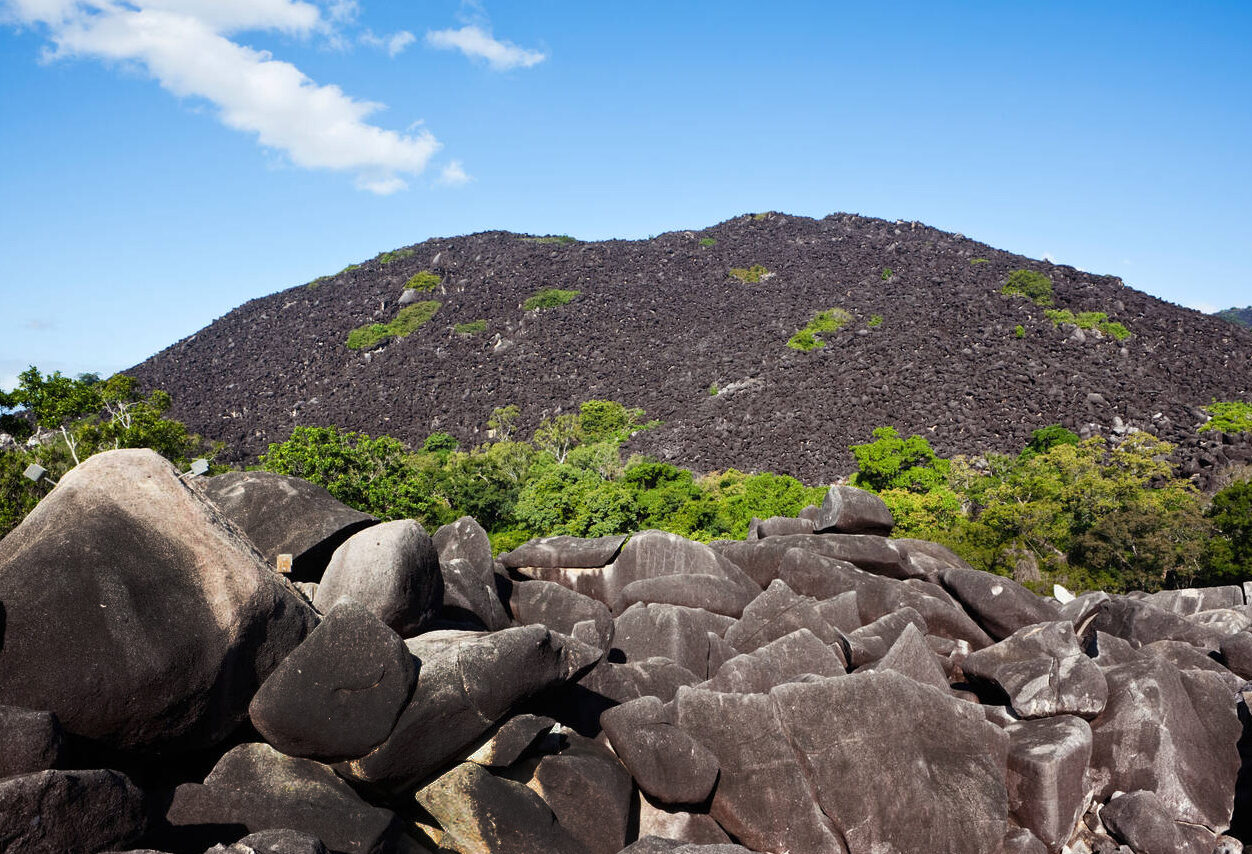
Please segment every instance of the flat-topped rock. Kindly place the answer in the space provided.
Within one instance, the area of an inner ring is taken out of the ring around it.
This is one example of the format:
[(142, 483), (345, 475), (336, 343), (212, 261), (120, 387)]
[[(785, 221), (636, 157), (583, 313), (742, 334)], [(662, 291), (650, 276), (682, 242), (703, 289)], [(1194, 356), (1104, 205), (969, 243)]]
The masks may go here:
[(565, 568), (571, 569), (604, 567), (613, 561), (628, 538), (624, 535), (614, 535), (595, 538), (582, 538), (562, 535), (534, 539), (500, 555), (499, 560), (507, 568), (538, 567)]
[(820, 507), (814, 526), (815, 533), (835, 533), (888, 535), (894, 526), (894, 518), (884, 501), (877, 495), (868, 491), (848, 486), (831, 486)]

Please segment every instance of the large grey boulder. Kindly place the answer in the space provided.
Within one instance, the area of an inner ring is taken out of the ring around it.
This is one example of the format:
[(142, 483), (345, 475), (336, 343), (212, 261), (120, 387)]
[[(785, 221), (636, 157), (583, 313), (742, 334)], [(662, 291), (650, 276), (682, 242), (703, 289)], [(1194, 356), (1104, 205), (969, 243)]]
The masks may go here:
[(335, 549), (355, 533), (378, 522), (377, 518), (342, 504), (323, 487), (300, 478), (263, 471), (225, 472), (201, 481), (204, 494), (217, 505), (228, 519), (239, 527), (264, 556), (269, 566), (274, 567), (280, 554), (292, 554), (292, 577), (300, 580), (317, 581)]
[(417, 660), (410, 654), (401, 638), (364, 607), (348, 599), (334, 607), (304, 642), (292, 652), (268, 678), (250, 703), (250, 717), (255, 727), (269, 743), (287, 755), (332, 762), (363, 756), (387, 738), (410, 698), (417, 677)]
[(1010, 739), (1007, 763), (1007, 781), (1010, 813), (1019, 825), (1030, 830), (1051, 854), (1056, 854), (1067, 842), (1089, 803), (1091, 792), (1086, 780), (1086, 772), (1092, 751), (1093, 739), (1090, 725), (1080, 717), (1064, 715), (1055, 717), (1009, 724), (1005, 729)]
[(626, 662), (635, 662), (657, 657), (667, 658), (704, 679), (722, 663), (717, 658), (717, 645), (709, 636), (720, 637), (736, 624), (733, 619), (698, 609), (658, 604), (636, 604), (615, 619), (614, 648), (623, 654)]
[(541, 692), (579, 676), (600, 659), (600, 651), (535, 625), (502, 631), (460, 644), (422, 663), (415, 692), (388, 739), (364, 757), (336, 765), (337, 772), (356, 783), (393, 793), (412, 787), (450, 762), (464, 757), (470, 747), (514, 707)]
[(950, 568), (941, 573), (942, 584), (989, 635), (996, 640), (1002, 640), (1028, 625), (1062, 619), (1058, 602), (1039, 596), (1011, 579), (973, 569)]
[[(638, 833), (640, 841), (649, 836), (660, 837), (680, 844), (711, 845), (730, 843), (730, 838), (711, 816), (704, 812), (696, 812), (655, 802), (642, 792), (638, 792)], [(630, 846), (623, 851), (631, 851)]]
[(308, 760), (284, 756), (268, 745), (255, 743), (236, 746), (222, 757), (202, 784), (181, 784), (176, 790), (165, 817), (182, 847), (194, 842), (232, 842), (239, 834), (230, 835), (234, 826), (242, 826), (250, 833), (284, 828), (304, 832), (321, 840), (331, 852), (343, 854), (382, 854), (418, 850), (407, 838), (402, 822), (392, 811), (367, 804), (327, 766)]
[(608, 607), (600, 601), (576, 592), (558, 583), (537, 580), (512, 583), (508, 603), (513, 619), (520, 625), (542, 625), (566, 635), (573, 635), (578, 623), (591, 622), (594, 626), (598, 644), (606, 651), (614, 638), (614, 622)]
[(671, 805), (689, 805), (702, 803), (712, 791), (718, 777), (719, 766), (716, 757), (690, 734), (675, 726), (666, 707), (658, 698), (646, 697), (628, 702), (606, 711), (601, 717), (601, 724), (613, 749), (642, 791), (661, 803)]
[(752, 652), (799, 629), (807, 629), (827, 644), (839, 644), (842, 640), (842, 633), (830, 624), (821, 610), (821, 604), (817, 599), (796, 594), (784, 581), (776, 579), (746, 607), (740, 619), (724, 632), (724, 638), (733, 648), (742, 653)]
[(646, 603), (668, 604), (701, 608), (710, 612), (736, 618), (740, 617), (747, 606), (757, 594), (753, 591), (724, 577), (701, 573), (680, 574), (635, 580), (623, 587), (614, 605), (615, 612), (620, 613), (635, 603)]
[(1100, 813), (1101, 821), (1116, 838), (1130, 846), (1136, 854), (1211, 854), (1212, 849), (1202, 852), (1188, 844), (1169, 810), (1156, 794), (1149, 791), (1138, 790), (1115, 797), (1104, 806)]
[(0, 779), (55, 768), (62, 758), (64, 745), (63, 732), (54, 714), (43, 711), (36, 711), (9, 706), (0, 706)]
[(1102, 603), (1090, 623), (1091, 628), (1123, 638), (1136, 647), (1159, 640), (1174, 640), (1188, 643), (1210, 652), (1219, 651), (1223, 637), (1218, 631), (1197, 624), (1149, 602), (1124, 596), (1115, 596)]
[(888, 535), (894, 526), (894, 518), (884, 501), (875, 493), (849, 486), (831, 486), (821, 505), (814, 527), (817, 533), (835, 533)]
[(767, 693), (775, 686), (807, 676), (829, 677), (843, 675), (848, 667), (840, 646), (826, 643), (806, 628), (802, 628), (747, 653), (738, 655), (722, 664), (713, 676), (698, 686), (703, 689), (731, 693)]
[(1103, 671), (1079, 647), (1071, 623), (1062, 620), (1027, 626), (994, 645), (969, 654), (961, 665), (965, 675), (975, 686), (984, 686), (1007, 700), (1019, 717), (1030, 719), (1067, 714), (1093, 718), (1104, 709), (1109, 690)]
[(87, 854), (114, 848), (122, 848), (140, 837), (148, 826), (148, 815), (143, 793), (123, 774), (109, 770), (71, 771), (47, 770), (0, 780), (0, 851), (28, 854)]
[(509, 620), (499, 596), (490, 540), (485, 530), (472, 518), (467, 516), (439, 528), (432, 537), (432, 543), (437, 551), (444, 589), (443, 604), (443, 619), (455, 621), (469, 619), (479, 623), (488, 630), (494, 631), (509, 627)]
[(1192, 616), (1206, 610), (1232, 608), (1246, 605), (1243, 588), (1237, 585), (1228, 585), (1219, 587), (1191, 588), (1159, 591), (1149, 595), (1145, 601), (1153, 605), (1181, 616)]
[(1094, 743), (1091, 764), (1097, 799), (1106, 799), (1117, 791), (1129, 792), (1139, 790), (1155, 792), (1175, 820), (1202, 825), (1219, 834), (1230, 826), (1240, 761), (1237, 746), (1242, 731), (1232, 692), (1218, 675), (1197, 671), (1182, 671), (1152, 656), (1141, 660), (1105, 669), (1110, 697), (1104, 711), (1092, 724)]
[(933, 687), (945, 692), (949, 689), (948, 679), (938, 657), (927, 644), (920, 630), (911, 623), (906, 625), (903, 631), (885, 655), (872, 666), (875, 671), (892, 671), (905, 676), (921, 684)]
[(437, 554), (430, 538), (420, 524), (412, 520), (399, 520), (374, 526), (353, 536), (336, 550), (319, 584), (314, 599), (314, 606), (324, 614), (343, 600), (354, 600), (374, 613), (388, 626), (403, 637), (414, 636), (439, 613), (443, 600), (443, 582)]
[(560, 535), (535, 539), (499, 556), (501, 562), (506, 568), (517, 569), (530, 567), (545, 568), (593, 569), (606, 566), (612, 562), (626, 540), (626, 535), (613, 535), (594, 538), (582, 538)]
[(175, 751), (206, 746), (225, 738), (245, 717), (249, 700), (265, 678), (317, 623), (316, 614), (225, 517), (165, 460), (151, 450), (120, 450), (95, 455), (68, 473), (20, 525), (0, 542), (0, 596), (5, 612), (3, 647), (0, 651), (0, 703), (54, 712), (67, 732), (115, 749)]
[(850, 633), (848, 637), (850, 650), (850, 665), (854, 668), (862, 667), (878, 661), (886, 655), (899, 638), (910, 625), (916, 628), (923, 636), (929, 631), (926, 622), (915, 609), (905, 606), (896, 611), (884, 615)]

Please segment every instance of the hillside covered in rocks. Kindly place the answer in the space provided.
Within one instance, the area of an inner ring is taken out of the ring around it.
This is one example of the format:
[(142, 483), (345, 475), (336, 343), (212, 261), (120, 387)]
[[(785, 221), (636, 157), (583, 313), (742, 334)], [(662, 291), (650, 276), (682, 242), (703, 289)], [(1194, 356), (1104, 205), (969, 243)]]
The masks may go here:
[[(519, 405), (523, 430), (591, 398), (642, 407), (663, 425), (636, 438), (631, 448), (697, 470), (736, 468), (789, 473), (811, 482), (829, 481), (852, 470), (848, 445), (868, 441), (873, 427), (889, 425), (928, 437), (941, 454), (1019, 451), (1035, 428), (1058, 422), (1082, 434), (1144, 429), (1182, 446), (1178, 457), (1187, 473), (1249, 455), (1245, 438), (1196, 434), (1206, 403), (1252, 396), (1252, 332), (1130, 289), (1119, 280), (1023, 257), (914, 222), (890, 222), (841, 213), (817, 220), (780, 214), (742, 216), (701, 231), (667, 233), (648, 240), (591, 242), (494, 232), (434, 240), (390, 252), (322, 279), (249, 302), (129, 371), (148, 387), (169, 390), (176, 402), (171, 414), (208, 438), (226, 441), (229, 460), (252, 459), (299, 425), (332, 425), (421, 443), (432, 431), (448, 431), (465, 443), (481, 442), (493, 407)], [(1012, 272), (1023, 269), (1043, 273), (1052, 283), (1052, 306), (1001, 293)], [(795, 334), (822, 317), (843, 327), (808, 337), (808, 351), (787, 346)], [(548, 288), (578, 293), (566, 303), (525, 310), (527, 301)]]
[(971, 569), (941, 545), (889, 537), (894, 519), (876, 495), (838, 485), (797, 517), (759, 520), (745, 540), (702, 544), (657, 531), (593, 539), (558, 537), (528, 542), (494, 560), (484, 531), (468, 517), (428, 534), (413, 520), (378, 523), (305, 481), (261, 471), (190, 480), (148, 449), (99, 453), (70, 472), (0, 546), (0, 850), (28, 854), (128, 851), (138, 854), (421, 854), (663, 854), (1238, 854), (1252, 829), (1249, 785), (1252, 612), (1244, 586), (1140, 594), (1039, 597), (1008, 579)]

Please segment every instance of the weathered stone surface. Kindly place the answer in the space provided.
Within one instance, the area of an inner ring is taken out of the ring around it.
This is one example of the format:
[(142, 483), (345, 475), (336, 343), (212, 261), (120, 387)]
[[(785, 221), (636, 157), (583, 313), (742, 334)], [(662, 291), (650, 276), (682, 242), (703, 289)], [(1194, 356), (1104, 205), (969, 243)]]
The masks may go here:
[(0, 851), (28, 854), (87, 854), (112, 848), (122, 848), (142, 835), (147, 827), (148, 819), (143, 793), (124, 775), (112, 770), (72, 771), (46, 770), (0, 780)]
[(834, 533), (888, 535), (894, 526), (894, 520), (884, 501), (877, 494), (849, 486), (831, 486), (820, 507), (814, 528), (817, 533)]
[(912, 625), (924, 635), (928, 630), (926, 622), (916, 610), (908, 606), (884, 615), (854, 631), (848, 636), (851, 653), (850, 665), (855, 669), (876, 662), (885, 656), (908, 626)]
[(1010, 579), (977, 570), (953, 568), (941, 573), (942, 584), (989, 635), (996, 640), (1002, 640), (1026, 626), (1038, 623), (1050, 622), (1061, 619), (1059, 606), (1054, 600), (1039, 596)]
[[(640, 791), (637, 795), (639, 817), (638, 824), (638, 834), (641, 840), (649, 836), (659, 837), (681, 843), (700, 845), (729, 844), (730, 838), (711, 816), (702, 812), (692, 812), (655, 802)], [(629, 845), (625, 851), (631, 850)]]
[(567, 536), (555, 536), (535, 539), (499, 556), (501, 563), (508, 568), (539, 567), (579, 569), (604, 567), (610, 564), (618, 554), (627, 538), (623, 535), (612, 535), (596, 538), (582, 538)]
[(810, 519), (776, 516), (762, 520), (758, 520), (755, 531), (757, 538), (801, 534), (812, 534), (815, 530), (815, 521)]
[(823, 677), (844, 675), (848, 667), (841, 647), (824, 642), (805, 627), (760, 647), (749, 653), (741, 654), (725, 662), (710, 679), (697, 686), (707, 690), (733, 693), (768, 693), (773, 687), (809, 674)]
[(1007, 781), (1010, 814), (1022, 827), (1027, 828), (1054, 854), (1066, 843), (1089, 803), (1091, 793), (1084, 777), (1092, 751), (1093, 737), (1089, 724), (1080, 717), (1064, 715), (1056, 717), (1010, 724), (1004, 728), (1010, 739), (1007, 763)]
[(506, 720), (483, 738), (482, 742), (467, 756), (467, 760), (491, 768), (504, 768), (516, 762), (521, 755), (550, 731), (558, 723), (550, 717), (528, 714), (520, 714)]
[(52, 769), (60, 763), (63, 752), (63, 733), (56, 716), (50, 712), (36, 711), (10, 706), (0, 706), (0, 779)]
[(341, 775), (358, 782), (394, 793), (411, 787), (459, 756), (513, 707), (540, 692), (578, 676), (583, 661), (578, 642), (553, 634), (539, 625), (510, 629), (459, 645), (422, 663), (415, 692), (388, 739), (365, 757), (335, 766)]
[(1245, 679), (1252, 679), (1252, 632), (1240, 632), (1222, 638), (1219, 645), (1220, 659), (1228, 669)]
[(903, 553), (905, 574), (911, 578), (920, 578), (938, 584), (943, 571), (950, 568), (971, 569), (969, 565), (953, 551), (942, 545), (928, 541), (910, 538), (898, 538), (892, 540), (893, 545)]
[(605, 604), (554, 582), (542, 581), (525, 581), (512, 584), (509, 597), (509, 609), (515, 621), (523, 625), (543, 625), (552, 630), (568, 635), (573, 634), (575, 625), (589, 620), (595, 624), (599, 645), (604, 649), (608, 649), (614, 637), (613, 617)]
[(1139, 649), (1140, 655), (1151, 655), (1167, 662), (1182, 670), (1200, 670), (1214, 673), (1223, 679), (1234, 693), (1247, 681), (1221, 665), (1211, 656), (1193, 645), (1179, 641), (1163, 640), (1146, 644)]
[(248, 708), (254, 726), (269, 743), (285, 754), (329, 763), (363, 756), (387, 738), (411, 696), (417, 678), (417, 661), (409, 652), (401, 638), (370, 611), (350, 599), (335, 606), (313, 632), (279, 666), (263, 684)]
[(440, 612), (443, 599), (443, 583), (437, 555), (430, 538), (420, 524), (412, 520), (399, 520), (380, 524), (355, 534), (336, 550), (319, 584), (314, 601), (319, 611), (326, 613), (342, 600), (353, 599), (374, 613), (387, 625), (403, 637), (414, 636)]
[(1245, 631), (1252, 627), (1252, 606), (1244, 605), (1235, 607), (1212, 609), (1198, 612), (1187, 617), (1191, 622), (1213, 631), (1223, 636)]
[(417, 792), (417, 802), (437, 820), (444, 831), (440, 849), (461, 854), (535, 854), (542, 851), (557, 854), (591, 854), (559, 825), (552, 811), (538, 795), (521, 783), (495, 777), (483, 767), (473, 763), (462, 762)]
[(977, 707), (888, 670), (779, 686), (770, 695), (777, 717), (808, 775), (814, 795), (823, 812), (835, 823), (851, 854), (868, 854), (879, 851), (921, 851), (951, 854), (994, 854), (1003, 839), (1007, 817), (1006, 764), (1008, 738), (1001, 729), (987, 722)]
[(626, 844), (630, 811), (633, 800), (633, 785), (630, 775), (610, 750), (600, 743), (568, 731), (562, 733), (560, 751), (525, 760), (504, 772), (508, 777), (523, 783), (538, 794), (554, 813), (560, 826), (591, 854), (617, 854)]
[(0, 542), (0, 598), (5, 610), (3, 648), (0, 652), (0, 703), (54, 712), (67, 732), (115, 748), (176, 750), (210, 745), (229, 734), (246, 715), (247, 705), (258, 685), (317, 623), (316, 614), (287, 583), (269, 569), (251, 544), (163, 458), (149, 450), (120, 450), (95, 455), (67, 474), (29, 516)]
[(1136, 647), (1159, 640), (1176, 640), (1185, 642), (1210, 651), (1218, 651), (1222, 639), (1220, 634), (1147, 602), (1124, 596), (1116, 596), (1101, 604), (1090, 624), (1094, 629), (1121, 637)]
[(756, 595), (750, 590), (723, 577), (705, 574), (696, 573), (641, 579), (630, 583), (623, 587), (614, 606), (614, 612), (620, 613), (635, 603), (655, 604), (670, 604), (703, 609), (712, 613), (738, 618)]
[(1073, 714), (1092, 719), (1104, 709), (1108, 694), (1106, 679), (1099, 665), (1090, 660), (1078, 645), (1071, 622), (1062, 620), (1024, 627), (995, 645), (969, 654), (962, 664), (964, 674), (975, 686), (984, 686), (1006, 698), (1016, 714), (1023, 718), (1030, 719), (1062, 714)]
[(284, 756), (266, 744), (245, 744), (226, 752), (203, 783), (179, 785), (165, 816), (181, 849), (193, 842), (232, 842), (238, 835), (233, 828), (241, 826), (251, 833), (267, 830), (290, 829), (316, 836), (333, 852), (381, 854), (398, 848), (406, 841), (402, 823), (393, 812), (367, 804), (327, 766), (312, 761)]
[(947, 677), (937, 657), (926, 643), (923, 635), (915, 625), (909, 623), (885, 655), (872, 666), (875, 671), (893, 671), (924, 685), (928, 685), (945, 692), (949, 689)]
[(719, 769), (716, 757), (688, 733), (674, 725), (663, 703), (657, 698), (647, 697), (628, 702), (606, 711), (600, 719), (604, 732), (618, 757), (642, 790), (661, 803), (672, 805), (699, 804), (707, 798), (716, 783)]
[(1152, 657), (1134, 662), (1105, 669), (1110, 693), (1105, 711), (1092, 724), (1094, 743), (1091, 765), (1097, 799), (1109, 798), (1115, 791), (1146, 790), (1157, 793), (1174, 819), (1203, 825), (1218, 833), (1229, 827), (1239, 764), (1237, 745), (1242, 732), (1232, 695), (1220, 677), (1206, 672), (1183, 671)]
[(710, 632), (718, 636), (724, 635), (735, 623), (733, 619), (698, 609), (659, 604), (644, 605), (638, 604), (628, 609), (615, 620), (614, 648), (624, 654), (626, 662), (635, 662), (657, 657), (668, 658), (703, 679), (709, 676), (711, 646), (708, 636)]
[(827, 622), (820, 610), (818, 600), (796, 594), (781, 580), (776, 579), (746, 607), (741, 618), (724, 632), (724, 638), (732, 647), (742, 653), (752, 652), (771, 642), (800, 629), (807, 629), (827, 644), (840, 643), (841, 633)]
[(851, 591), (856, 592), (862, 622), (867, 623), (905, 607), (911, 607), (923, 617), (930, 633), (956, 640), (967, 640), (975, 650), (990, 645), (993, 641), (969, 616), (962, 608), (928, 590), (924, 582), (914, 579), (907, 582), (879, 576), (856, 568), (846, 563), (799, 549), (788, 550), (779, 567), (778, 576), (796, 593), (824, 600)]
[(1157, 795), (1150, 791), (1138, 790), (1115, 797), (1104, 806), (1100, 814), (1101, 821), (1116, 838), (1130, 846), (1138, 854), (1187, 854), (1191, 846), (1185, 842), (1169, 810)]
[(1091, 632), (1085, 643), (1085, 652), (1093, 661), (1103, 668), (1129, 663), (1141, 659), (1142, 655), (1128, 642), (1119, 637), (1096, 630)]
[(641, 838), (626, 848), (620, 854), (758, 854), (740, 845), (728, 843), (714, 844), (686, 844), (673, 839), (652, 835)]
[(370, 515), (353, 509), (334, 499), (325, 488), (300, 478), (263, 471), (229, 472), (200, 481), (205, 495), (219, 507), (224, 515), (243, 532), (264, 556), (269, 567), (274, 568), (279, 554), (292, 554), (292, 579), (315, 582), (321, 575), (336, 548), (351, 536), (379, 521)]
[(492, 632), (509, 627), (509, 620), (499, 596), (490, 541), (486, 531), (472, 518), (467, 516), (439, 528), (432, 537), (432, 543), (437, 551), (444, 590), (442, 617), (444, 621), (459, 622), (476, 622)]
[(1246, 605), (1242, 587), (1235, 585), (1214, 587), (1178, 589), (1159, 591), (1149, 595), (1145, 601), (1155, 606), (1181, 616), (1191, 616), (1206, 610), (1242, 606)]
[(327, 854), (327, 848), (318, 838), (309, 834), (289, 829), (273, 829), (247, 835), (231, 846), (219, 845), (207, 850), (204, 854)]
[[(710, 813), (730, 835), (756, 850), (805, 852), (809, 854), (845, 854), (846, 850), (830, 820), (817, 805), (805, 769), (788, 739), (769, 695), (720, 693), (682, 687), (676, 696), (677, 724), (712, 752), (721, 766), (721, 777), (712, 798)], [(831, 720), (826, 712), (821, 719)]]
[(1005, 837), (1001, 845), (1000, 854), (1048, 854), (1048, 849), (1035, 835), (1025, 828), (1011, 828)]

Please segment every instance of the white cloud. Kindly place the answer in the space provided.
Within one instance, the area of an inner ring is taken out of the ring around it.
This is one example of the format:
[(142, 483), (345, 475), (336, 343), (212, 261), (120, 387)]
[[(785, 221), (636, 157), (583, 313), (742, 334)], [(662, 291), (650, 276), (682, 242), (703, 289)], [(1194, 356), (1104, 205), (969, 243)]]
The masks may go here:
[(416, 41), (416, 37), (410, 31), (400, 31), (387, 37), (378, 37), (368, 30), (360, 36), (361, 43), (377, 48), (386, 50), (389, 56), (395, 57), (411, 44)]
[(486, 60), (492, 69), (501, 71), (521, 67), (529, 68), (545, 60), (548, 56), (542, 52), (525, 49), (506, 41), (497, 40), (481, 26), (471, 24), (459, 28), (426, 32), (426, 41), (430, 46), (440, 49), (457, 49), (468, 57)]
[[(403, 176), (421, 174), (440, 145), (429, 131), (402, 134), (365, 121), (384, 105), (352, 98), (335, 85), (319, 85), (291, 64), (226, 38), (225, 34), (245, 30), (273, 30), (301, 35), (334, 32), (318, 6), (298, 0), (79, 0), (8, 0), (8, 10), (18, 23), (46, 26), (53, 47), (46, 52), (50, 59), (77, 57), (140, 64), (167, 90), (180, 97), (204, 98), (216, 108), (219, 119), (230, 128), (254, 134), (262, 145), (282, 153), (298, 167), (354, 172), (357, 186), (378, 193), (392, 193), (407, 186)], [(336, 21), (355, 14), (355, 3), (331, 0), (328, 13)]]
[(438, 183), (445, 186), (460, 186), (469, 182), (473, 179), (464, 171), (462, 163), (458, 160), (453, 160), (444, 167), (438, 180)]
[(1190, 308), (1205, 314), (1213, 314), (1220, 310), (1219, 306), (1206, 302), (1198, 302), (1194, 303), (1186, 304), (1186, 307)]

